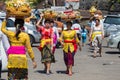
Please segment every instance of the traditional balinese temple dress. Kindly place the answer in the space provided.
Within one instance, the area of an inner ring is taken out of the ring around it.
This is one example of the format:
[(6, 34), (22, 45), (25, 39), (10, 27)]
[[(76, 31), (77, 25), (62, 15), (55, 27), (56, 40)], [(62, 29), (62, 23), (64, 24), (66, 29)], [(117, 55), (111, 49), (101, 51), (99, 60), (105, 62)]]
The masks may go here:
[(51, 29), (53, 29), (53, 48), (52, 52), (54, 55), (56, 47), (59, 37), (59, 34), (56, 26), (55, 26)]
[(53, 46), (52, 47), (53, 43), (53, 29), (51, 28), (46, 29), (45, 27), (41, 26), (38, 28), (38, 30), (41, 34), (42, 36), (40, 43), (39, 49), (41, 52), (41, 61), (42, 63), (49, 62), (54, 62), (53, 58), (54, 56), (53, 54), (52, 56), (52, 51), (51, 50)]
[(79, 37), (75, 37), (76, 33), (75, 29), (74, 31), (73, 29), (70, 33), (66, 30), (62, 32), (63, 37), (62, 35), (60, 38), (60, 40), (63, 41), (64, 45), (63, 47), (64, 57), (64, 61), (66, 65), (74, 65), (74, 56), (76, 52), (77, 48), (77, 43), (79, 43), (80, 42), (78, 38)]
[(93, 47), (94, 45), (94, 52), (100, 51), (99, 50), (102, 46), (102, 35), (104, 35), (104, 31), (102, 26), (100, 24), (98, 27), (94, 26), (91, 30), (92, 34), (91, 32), (92, 42)]
[(29, 35), (23, 32), (20, 33), (18, 37), (19, 37), (18, 41), (15, 36), (15, 32), (10, 31), (6, 29), (6, 24), (5, 20), (2, 24), (2, 28), (1, 29), (4, 34), (6, 34), (9, 39), (10, 43), (10, 47), (7, 52), (8, 54), (8, 80), (28, 79), (28, 64), (27, 60), (26, 51), (27, 49), (28, 54), (32, 60), (34, 58), (34, 54), (30, 43)]

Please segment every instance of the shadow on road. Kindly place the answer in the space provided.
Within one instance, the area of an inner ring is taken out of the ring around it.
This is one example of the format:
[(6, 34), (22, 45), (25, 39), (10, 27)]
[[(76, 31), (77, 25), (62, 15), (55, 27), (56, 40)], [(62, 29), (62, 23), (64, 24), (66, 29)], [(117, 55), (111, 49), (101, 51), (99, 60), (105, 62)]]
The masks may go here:
[(88, 52), (93, 53), (93, 50), (89, 50)]
[(43, 70), (37, 70), (33, 72), (37, 73), (36, 72), (38, 73), (45, 74), (47, 73)]
[(96, 56), (92, 55), (88, 55), (88, 56), (93, 58), (102, 57), (102, 55), (101, 57), (98, 53)]
[(39, 47), (40, 43), (35, 43), (30, 46), (34, 47)]
[(107, 46), (102, 46), (102, 48), (110, 48)]
[(61, 74), (66, 74), (66, 71), (60, 70), (58, 71), (56, 71), (56, 73)]
[[(69, 74), (65, 71), (61, 70), (57, 71), (56, 72), (56, 73), (61, 74)], [(78, 73), (76, 72), (72, 72), (72, 74)]]
[(118, 52), (114, 51), (108, 51), (104, 53), (109, 54), (120, 54), (119, 50)]

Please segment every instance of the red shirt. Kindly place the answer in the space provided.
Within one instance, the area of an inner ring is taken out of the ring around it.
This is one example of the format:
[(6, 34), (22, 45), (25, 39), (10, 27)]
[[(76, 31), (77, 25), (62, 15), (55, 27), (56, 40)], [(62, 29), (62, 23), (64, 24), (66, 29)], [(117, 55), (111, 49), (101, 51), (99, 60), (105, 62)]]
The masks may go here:
[(47, 39), (52, 38), (53, 31), (52, 28), (48, 28), (48, 29), (43, 26), (42, 26), (38, 28), (38, 30), (41, 34), (42, 35), (42, 39)]

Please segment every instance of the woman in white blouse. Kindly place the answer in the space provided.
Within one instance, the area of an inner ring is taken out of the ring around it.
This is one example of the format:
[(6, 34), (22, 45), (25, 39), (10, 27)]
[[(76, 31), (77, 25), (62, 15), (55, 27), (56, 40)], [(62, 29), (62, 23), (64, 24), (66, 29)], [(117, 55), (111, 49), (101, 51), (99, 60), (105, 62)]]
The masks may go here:
[(102, 57), (101, 50), (102, 52), (102, 40), (104, 37), (104, 32), (103, 25), (100, 24), (100, 20), (98, 19), (95, 20), (96, 25), (95, 23), (94, 28), (93, 26), (90, 32), (90, 42), (91, 40), (93, 47), (94, 45), (94, 56), (92, 57), (96, 57), (97, 52), (98, 52), (100, 57)]
[[(1, 32), (1, 29), (0, 32), (0, 80), (1, 78), (1, 70), (3, 70), (7, 69), (7, 54), (6, 53), (8, 49), (10, 46), (7, 36)], [(1, 24), (1, 22), (3, 21), (0, 21), (0, 29), (1, 27), (2, 22)]]

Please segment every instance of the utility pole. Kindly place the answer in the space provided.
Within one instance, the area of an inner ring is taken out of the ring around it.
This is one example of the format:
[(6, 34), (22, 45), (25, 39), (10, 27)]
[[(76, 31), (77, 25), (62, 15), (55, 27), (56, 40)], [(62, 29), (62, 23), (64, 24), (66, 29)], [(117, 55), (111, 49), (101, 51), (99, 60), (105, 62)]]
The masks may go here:
[(53, 6), (56, 6), (56, 0), (53, 0)]

